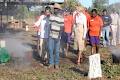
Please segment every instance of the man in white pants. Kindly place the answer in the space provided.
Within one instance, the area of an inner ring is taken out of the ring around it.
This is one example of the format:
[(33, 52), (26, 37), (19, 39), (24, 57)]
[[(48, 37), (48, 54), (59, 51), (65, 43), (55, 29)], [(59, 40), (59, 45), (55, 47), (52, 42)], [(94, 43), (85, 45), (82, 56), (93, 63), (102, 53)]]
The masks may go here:
[(119, 46), (120, 44), (120, 11), (119, 13), (118, 24), (118, 32), (117, 30), (118, 34), (117, 36), (118, 40), (117, 38)]
[(111, 26), (112, 30), (112, 34), (113, 38), (112, 41), (112, 45), (115, 46), (117, 45), (117, 35), (118, 23), (119, 16), (118, 15), (115, 11), (113, 11), (110, 16), (111, 16), (112, 20)]

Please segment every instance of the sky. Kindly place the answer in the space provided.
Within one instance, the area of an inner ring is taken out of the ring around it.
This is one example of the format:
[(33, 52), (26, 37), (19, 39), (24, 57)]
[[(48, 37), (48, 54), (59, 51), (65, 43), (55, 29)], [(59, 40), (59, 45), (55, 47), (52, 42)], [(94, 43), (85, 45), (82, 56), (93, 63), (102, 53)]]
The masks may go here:
[[(87, 8), (91, 6), (92, 4), (92, 0), (79, 0), (83, 6), (87, 7)], [(120, 2), (120, 0), (109, 0), (109, 4), (111, 4), (115, 3)]]
[[(92, 4), (92, 0), (79, 0), (83, 6), (87, 7), (87, 8), (91, 6)], [(115, 3), (120, 2), (120, 0), (109, 0), (109, 4), (111, 4)], [(52, 0), (58, 2), (63, 2), (65, 0)]]
[(52, 0), (50, 1), (60, 2), (64, 2), (64, 0)]

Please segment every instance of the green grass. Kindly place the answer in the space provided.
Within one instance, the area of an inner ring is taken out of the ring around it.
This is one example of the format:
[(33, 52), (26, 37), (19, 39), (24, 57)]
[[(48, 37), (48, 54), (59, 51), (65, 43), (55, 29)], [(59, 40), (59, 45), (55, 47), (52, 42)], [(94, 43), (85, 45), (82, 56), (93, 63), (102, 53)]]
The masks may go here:
[(118, 76), (120, 76), (120, 64), (112, 64), (111, 61), (112, 60), (111, 57), (110, 58), (106, 60), (106, 62), (102, 65), (103, 73), (107, 78), (115, 79), (116, 78), (117, 80)]
[[(60, 69), (58, 70), (53, 71), (48, 69), (49, 68), (43, 67), (41, 67), (38, 62), (34, 61), (33, 64), (35, 65), (36, 63), (36, 66), (33, 66), (29, 67), (29, 66), (25, 68), (19, 69), (12, 67), (7, 66), (9, 65), (0, 65), (0, 80), (87, 80), (87, 76), (85, 76), (79, 72), (81, 70), (86, 71), (86, 69), (84, 67), (85, 64), (87, 67), (88, 69), (88, 63), (84, 64), (84, 63), (78, 66), (70, 61), (69, 59), (63, 59), (62, 61), (61, 59)], [(114, 79), (115, 80), (119, 80), (120, 72), (120, 65), (116, 65), (111, 63), (111, 56), (107, 53), (105, 53), (107, 49), (103, 49), (103, 47), (101, 51), (104, 53), (101, 53), (102, 56), (105, 55), (102, 59), (104, 62), (102, 65), (102, 69), (103, 75), (104, 80)], [(77, 70), (74, 70), (75, 69)]]

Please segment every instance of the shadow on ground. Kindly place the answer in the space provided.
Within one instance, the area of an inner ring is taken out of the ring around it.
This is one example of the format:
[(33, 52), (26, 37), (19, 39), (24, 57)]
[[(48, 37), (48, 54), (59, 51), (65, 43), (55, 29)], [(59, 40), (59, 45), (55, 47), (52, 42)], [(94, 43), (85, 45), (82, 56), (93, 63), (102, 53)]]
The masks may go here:
[(83, 76), (88, 76), (88, 72), (84, 71), (81, 70), (75, 67), (73, 67), (69, 69), (71, 70), (82, 75)]

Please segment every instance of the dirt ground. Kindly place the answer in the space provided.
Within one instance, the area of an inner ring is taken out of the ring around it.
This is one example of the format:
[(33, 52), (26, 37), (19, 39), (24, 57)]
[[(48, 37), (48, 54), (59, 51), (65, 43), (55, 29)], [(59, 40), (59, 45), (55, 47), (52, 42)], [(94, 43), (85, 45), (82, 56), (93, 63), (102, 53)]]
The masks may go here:
[[(24, 63), (20, 63), (19, 65), (19, 61), (18, 57), (11, 57), (14, 59), (11, 59), (8, 63), (0, 65), (0, 80), (88, 80), (87, 74), (88, 76), (88, 70), (89, 66), (88, 57), (90, 54), (90, 46), (87, 47), (87, 51), (85, 53), (86, 58), (85, 58), (84, 62), (79, 65), (76, 65), (75, 63), (77, 58), (77, 54), (76, 54), (72, 51), (69, 52), (67, 57), (63, 58), (61, 56), (60, 61), (60, 69), (58, 70), (52, 70), (50, 69), (46, 66), (41, 65), (40, 62), (39, 56), (37, 52), (37, 48), (36, 44), (37, 44), (36, 34), (33, 28), (31, 28), (29, 32), (22, 31), (22, 36), (20, 37), (18, 36), (17, 38), (24, 40), (28, 47), (29, 45), (32, 49), (31, 54), (26, 56), (26, 58), (28, 57), (30, 61), (30, 62), (31, 63), (27, 64), (29, 61), (27, 61), (25, 62), (23, 58), (23, 60), (20, 60), (24, 62)], [(120, 80), (119, 74), (120, 72), (119, 72), (115, 74), (115, 71), (113, 72), (110, 71), (113, 70), (118, 70), (120, 71), (119, 65), (114, 65), (114, 67), (111, 63), (111, 56), (109, 51), (108, 48), (101, 48), (101, 51), (100, 49), (102, 63), (103, 77), (102, 76), (101, 80)], [(16, 61), (15, 63), (15, 60), (18, 60), (18, 62)], [(111, 69), (113, 68), (113, 67), (117, 69)], [(17, 33), (19, 33), (18, 31)]]

